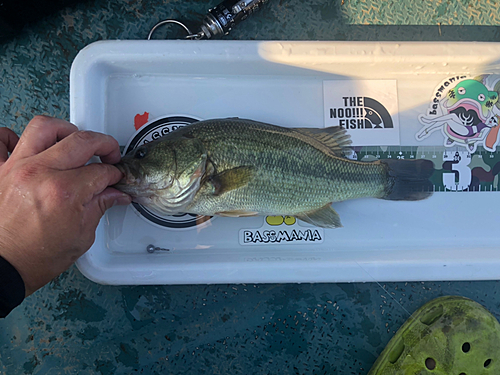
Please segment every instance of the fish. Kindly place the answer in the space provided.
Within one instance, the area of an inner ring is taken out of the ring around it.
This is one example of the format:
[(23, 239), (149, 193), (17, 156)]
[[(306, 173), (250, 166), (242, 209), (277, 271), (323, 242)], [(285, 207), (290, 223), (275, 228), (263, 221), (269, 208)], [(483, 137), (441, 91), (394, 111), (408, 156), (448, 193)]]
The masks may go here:
[(342, 127), (310, 128), (291, 128), (238, 118), (225, 118), (200, 121), (180, 128), (154, 141), (140, 146), (124, 155), (116, 166), (123, 174), (122, 180), (113, 187), (130, 195), (134, 201), (161, 215), (172, 215), (182, 213), (212, 216), (216, 215), (228, 217), (271, 216), (291, 216), (318, 227), (337, 228), (342, 226), (339, 214), (332, 208), (332, 203), (358, 198), (371, 197), (389, 200), (404, 200), (415, 201), (427, 198), (432, 194), (433, 187), (429, 179), (435, 169), (432, 161), (423, 159), (413, 160), (390, 159), (365, 162), (352, 160), (347, 157), (352, 150), (350, 137)]

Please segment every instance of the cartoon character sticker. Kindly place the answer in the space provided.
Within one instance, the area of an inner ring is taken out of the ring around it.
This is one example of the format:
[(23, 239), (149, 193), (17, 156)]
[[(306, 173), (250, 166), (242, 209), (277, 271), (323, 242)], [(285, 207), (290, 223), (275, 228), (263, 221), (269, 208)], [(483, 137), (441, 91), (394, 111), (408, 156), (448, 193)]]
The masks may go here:
[(476, 77), (471, 79), (464, 77), (454, 77), (447, 80), (436, 89), (436, 93), (427, 115), (419, 115), (419, 121), (424, 126), (416, 135), (416, 140), (423, 140), (439, 129), (445, 138), (444, 144), (447, 148), (456, 145), (465, 147), (469, 153), (474, 153), (479, 145), (490, 151), (495, 151), (499, 140), (500, 104), (499, 100), (500, 84), (500, 75), (493, 75), (489, 74)]

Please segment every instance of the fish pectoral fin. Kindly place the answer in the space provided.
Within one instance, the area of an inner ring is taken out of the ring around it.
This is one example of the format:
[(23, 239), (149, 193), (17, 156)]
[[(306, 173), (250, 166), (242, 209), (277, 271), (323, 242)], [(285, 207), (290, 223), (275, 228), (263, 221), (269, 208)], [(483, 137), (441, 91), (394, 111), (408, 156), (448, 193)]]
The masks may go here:
[(254, 174), (254, 167), (245, 166), (241, 166), (228, 170), (222, 172), (211, 177), (210, 181), (214, 187), (214, 195), (218, 196), (224, 193), (247, 185), (252, 178)]
[(316, 226), (326, 228), (337, 228), (342, 227), (339, 215), (331, 206), (331, 204), (328, 204), (318, 210), (302, 213), (294, 216), (301, 220)]
[(215, 214), (221, 216), (226, 217), (246, 217), (257, 216), (258, 214), (258, 212), (247, 211), (239, 210), (235, 210), (231, 211), (226, 211), (218, 212)]
[(300, 134), (299, 138), (316, 148), (326, 153), (330, 153), (336, 156), (343, 157), (351, 151), (351, 139), (349, 134), (347, 134), (346, 130), (338, 126), (331, 126), (333, 127), (319, 128), (294, 128), (295, 131)]

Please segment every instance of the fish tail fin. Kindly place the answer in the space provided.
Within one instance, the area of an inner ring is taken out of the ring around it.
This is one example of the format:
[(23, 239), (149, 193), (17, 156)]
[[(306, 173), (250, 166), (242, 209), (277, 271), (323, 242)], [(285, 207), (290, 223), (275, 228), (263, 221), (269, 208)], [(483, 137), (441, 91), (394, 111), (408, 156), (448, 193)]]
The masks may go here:
[(411, 201), (420, 200), (427, 198), (433, 193), (433, 185), (429, 179), (434, 171), (434, 165), (432, 161), (423, 159), (415, 160), (388, 159), (379, 161), (386, 166), (389, 183), (385, 195), (381, 197), (382, 199), (393, 200), (407, 200)]

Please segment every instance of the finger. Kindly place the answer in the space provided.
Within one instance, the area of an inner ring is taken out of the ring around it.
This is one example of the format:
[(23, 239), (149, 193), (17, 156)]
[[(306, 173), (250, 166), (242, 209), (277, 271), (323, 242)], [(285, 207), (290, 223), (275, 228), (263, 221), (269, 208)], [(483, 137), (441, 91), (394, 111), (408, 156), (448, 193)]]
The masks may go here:
[(132, 200), (131, 197), (123, 193), (116, 189), (111, 187), (107, 187), (106, 189), (99, 194), (93, 197), (91, 201), (86, 205), (87, 209), (87, 216), (91, 223), (97, 227), (99, 221), (104, 214), (107, 210), (115, 205), (126, 205), (130, 204)]
[(113, 164), (118, 163), (121, 158), (118, 142), (112, 136), (90, 131), (77, 131), (67, 137), (54, 146), (44, 152), (40, 156), (47, 159), (47, 164), (54, 168), (64, 170), (77, 168), (83, 166), (89, 161), (92, 156), (99, 156), (104, 163)]
[(72, 181), (74, 187), (74, 191), (83, 197), (82, 203), (86, 204), (92, 200), (97, 195), (104, 191), (107, 187), (115, 184), (122, 179), (123, 175), (117, 168), (109, 164), (97, 163), (93, 163), (77, 169), (70, 171), (70, 178)]
[(52, 146), (57, 142), (75, 132), (79, 129), (76, 126), (66, 121), (60, 119), (43, 116), (36, 116), (28, 125), (22, 135), (16, 148), (12, 154), (12, 157), (17, 158), (26, 158), (37, 154)]
[(6, 161), (8, 157), (8, 153), (13, 151), (16, 146), (18, 142), (19, 138), (16, 133), (15, 133), (10, 129), (3, 127), (0, 130), (0, 165)]

